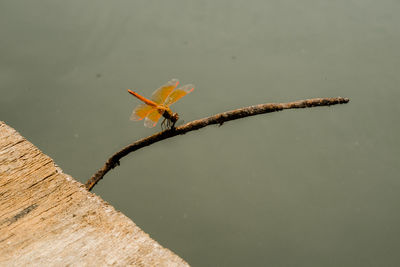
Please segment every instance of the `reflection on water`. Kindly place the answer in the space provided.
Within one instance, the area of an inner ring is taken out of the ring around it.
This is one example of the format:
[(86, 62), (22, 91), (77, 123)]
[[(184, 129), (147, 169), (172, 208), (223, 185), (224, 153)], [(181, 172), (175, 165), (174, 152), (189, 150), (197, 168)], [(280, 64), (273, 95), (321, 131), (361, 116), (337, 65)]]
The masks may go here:
[(68, 173), (84, 182), (103, 164), (107, 157), (128, 143), (156, 132), (129, 121), (131, 110), (138, 102), (129, 96), (125, 89), (139, 90), (146, 96), (170, 78), (179, 78), (183, 84), (193, 82), (197, 89), (189, 96), (173, 106), (186, 122), (230, 109), (259, 103), (288, 101), (306, 98), (342, 96), (353, 100), (349, 105), (305, 110), (287, 111), (240, 120), (181, 136), (140, 150), (123, 160), (95, 189), (97, 193), (131, 218), (155, 239), (195, 266), (399, 266), (397, 229), (400, 217), (397, 211), (399, 159), (399, 79), (400, 4), (395, 1), (312, 1), (251, 1), (105, 1), (54, 1), (3, 1), (0, 5), (0, 119), (14, 127), (52, 158)]

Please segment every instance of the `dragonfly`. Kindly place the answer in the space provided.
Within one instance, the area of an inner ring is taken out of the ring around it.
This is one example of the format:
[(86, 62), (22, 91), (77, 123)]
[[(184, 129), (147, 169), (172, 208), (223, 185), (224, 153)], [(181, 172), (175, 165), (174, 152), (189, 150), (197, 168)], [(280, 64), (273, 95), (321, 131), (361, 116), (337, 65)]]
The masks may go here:
[(133, 91), (128, 89), (128, 92), (143, 102), (143, 103), (136, 106), (131, 115), (130, 119), (134, 121), (139, 121), (144, 119), (144, 125), (149, 128), (155, 127), (157, 123), (161, 117), (165, 117), (160, 127), (164, 128), (165, 123), (167, 124), (167, 128), (174, 128), (175, 123), (179, 120), (179, 116), (177, 113), (173, 113), (169, 106), (176, 102), (184, 96), (194, 90), (194, 86), (192, 84), (188, 84), (178, 88), (179, 81), (176, 79), (172, 79), (164, 85), (154, 91), (150, 99), (148, 99)]

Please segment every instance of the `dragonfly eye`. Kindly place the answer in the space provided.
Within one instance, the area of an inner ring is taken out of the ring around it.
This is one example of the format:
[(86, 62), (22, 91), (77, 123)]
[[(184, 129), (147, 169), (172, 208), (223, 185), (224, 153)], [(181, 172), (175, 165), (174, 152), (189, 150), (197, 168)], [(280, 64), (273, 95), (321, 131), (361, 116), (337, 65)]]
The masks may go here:
[(172, 116), (171, 121), (173, 121), (175, 123), (177, 120), (178, 122), (179, 116), (177, 113), (173, 113)]

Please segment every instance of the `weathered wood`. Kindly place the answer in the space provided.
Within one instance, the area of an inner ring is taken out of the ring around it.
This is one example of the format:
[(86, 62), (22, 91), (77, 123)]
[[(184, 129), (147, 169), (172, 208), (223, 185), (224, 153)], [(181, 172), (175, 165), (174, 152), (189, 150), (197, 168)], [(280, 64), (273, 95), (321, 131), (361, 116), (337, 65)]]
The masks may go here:
[(87, 191), (84, 186), (65, 173), (47, 156), (13, 129), (0, 120), (0, 266), (7, 266), (83, 266), (105, 266), (109, 265), (122, 266), (188, 266), (187, 263), (169, 250), (162, 247), (145, 233), (128, 218), (105, 202), (99, 197)]

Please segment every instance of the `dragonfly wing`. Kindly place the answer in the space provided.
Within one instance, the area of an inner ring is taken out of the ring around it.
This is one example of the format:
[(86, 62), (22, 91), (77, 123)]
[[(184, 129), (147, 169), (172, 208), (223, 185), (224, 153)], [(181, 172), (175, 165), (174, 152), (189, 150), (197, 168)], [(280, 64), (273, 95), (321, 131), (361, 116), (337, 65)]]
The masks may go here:
[(155, 109), (149, 113), (146, 118), (144, 124), (146, 127), (151, 128), (155, 126), (162, 115), (157, 109)]
[(139, 104), (133, 111), (131, 116), (130, 119), (130, 120), (135, 121), (139, 121), (145, 118), (151, 111), (155, 109), (155, 108), (146, 104)]
[(165, 105), (168, 106), (174, 103), (187, 94), (193, 91), (194, 89), (194, 85), (190, 84), (183, 86), (174, 90), (168, 97), (165, 102)]
[(151, 100), (158, 104), (162, 104), (166, 101), (165, 100), (178, 85), (179, 83), (180, 82), (176, 79), (172, 79), (164, 85), (159, 88), (155, 91), (153, 93), (151, 97)]

